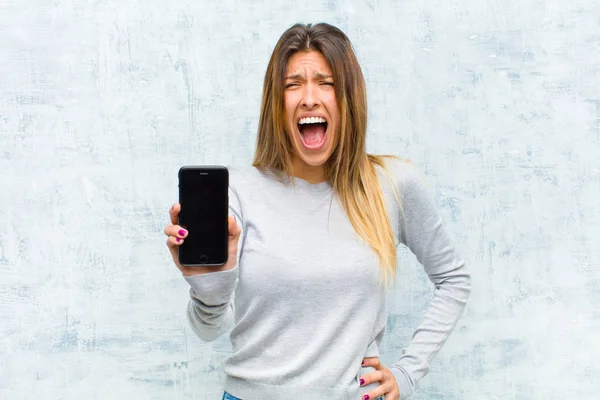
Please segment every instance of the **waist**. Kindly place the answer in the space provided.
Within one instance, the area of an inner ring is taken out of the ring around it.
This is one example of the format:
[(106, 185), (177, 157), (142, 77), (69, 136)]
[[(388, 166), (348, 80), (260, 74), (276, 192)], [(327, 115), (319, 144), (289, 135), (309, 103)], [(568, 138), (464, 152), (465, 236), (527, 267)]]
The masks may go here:
[(224, 385), (226, 396), (222, 399), (229, 400), (262, 400), (266, 399), (289, 400), (354, 400), (362, 398), (362, 396), (377, 386), (376, 384), (369, 385), (362, 387), (356, 382), (346, 388), (340, 387), (300, 386), (288, 385), (272, 385), (250, 381), (230, 376), (227, 376)]

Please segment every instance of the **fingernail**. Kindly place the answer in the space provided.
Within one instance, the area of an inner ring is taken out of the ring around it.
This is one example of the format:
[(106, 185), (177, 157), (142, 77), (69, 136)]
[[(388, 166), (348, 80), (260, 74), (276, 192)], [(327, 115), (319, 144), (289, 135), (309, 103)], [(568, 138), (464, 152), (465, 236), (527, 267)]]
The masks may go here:
[(364, 395), (363, 398), (365, 400), (370, 400), (370, 396), (368, 395)]
[(184, 236), (186, 233), (186, 231), (182, 229), (178, 231), (179, 235)]
[(364, 359), (361, 364), (361, 366), (364, 366), (365, 362)]
[(176, 239), (177, 242), (180, 242), (181, 240), (178, 236)]
[(360, 379), (360, 386), (363, 386), (365, 384), (365, 380), (364, 379)]

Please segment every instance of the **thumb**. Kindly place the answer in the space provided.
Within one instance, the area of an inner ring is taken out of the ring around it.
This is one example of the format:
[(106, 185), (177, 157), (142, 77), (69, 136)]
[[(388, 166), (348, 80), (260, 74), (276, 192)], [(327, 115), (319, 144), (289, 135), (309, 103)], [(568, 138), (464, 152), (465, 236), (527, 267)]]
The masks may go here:
[(241, 229), (237, 223), (235, 216), (231, 215), (233, 216), (229, 216), (228, 221), (228, 230), (229, 240), (232, 241), (236, 240), (235, 241), (239, 240), (240, 232), (241, 234)]

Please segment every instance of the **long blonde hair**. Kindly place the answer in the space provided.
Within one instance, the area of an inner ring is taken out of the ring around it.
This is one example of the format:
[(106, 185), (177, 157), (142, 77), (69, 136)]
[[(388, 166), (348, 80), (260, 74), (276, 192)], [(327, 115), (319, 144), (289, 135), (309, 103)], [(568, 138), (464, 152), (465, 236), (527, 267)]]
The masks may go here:
[(386, 283), (395, 279), (397, 258), (395, 239), (386, 208), (383, 192), (377, 176), (376, 165), (385, 169), (385, 157), (366, 154), (367, 102), (364, 77), (350, 41), (341, 30), (328, 24), (321, 23), (314, 25), (296, 24), (283, 33), (276, 45), (266, 70), (256, 148), (253, 166), (291, 176), (293, 147), (284, 127), (284, 78), (288, 60), (295, 52), (317, 50), (323, 55), (333, 71), (336, 98), (341, 118), (339, 142), (326, 165), (326, 176), (336, 193), (356, 232), (377, 253), (380, 263), (382, 281)]

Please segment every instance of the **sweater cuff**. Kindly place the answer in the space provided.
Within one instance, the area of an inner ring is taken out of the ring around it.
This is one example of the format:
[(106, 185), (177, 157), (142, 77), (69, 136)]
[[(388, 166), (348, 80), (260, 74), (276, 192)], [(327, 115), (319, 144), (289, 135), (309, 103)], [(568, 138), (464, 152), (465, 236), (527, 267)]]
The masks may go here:
[(209, 306), (216, 306), (229, 303), (232, 294), (236, 288), (238, 275), (238, 266), (230, 270), (214, 272), (191, 276), (184, 277), (190, 286), (190, 296)]
[(415, 388), (411, 378), (408, 375), (405, 370), (396, 366), (394, 366), (389, 368), (395, 378), (400, 392), (400, 400), (404, 400), (408, 398), (412, 395)]

